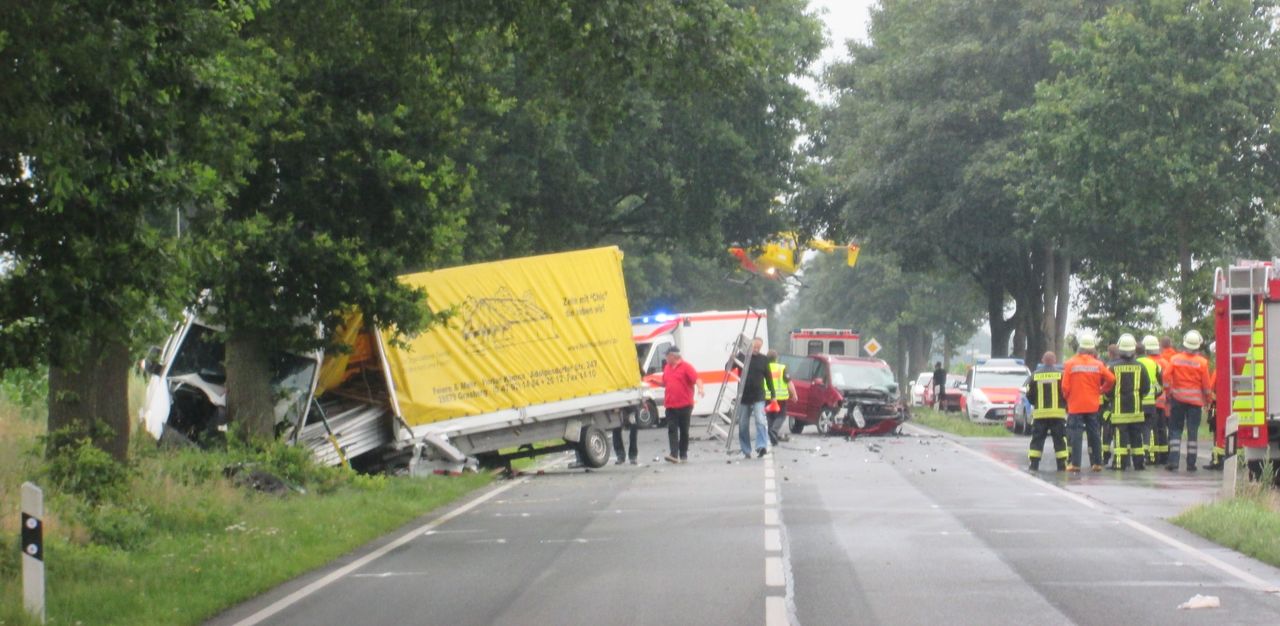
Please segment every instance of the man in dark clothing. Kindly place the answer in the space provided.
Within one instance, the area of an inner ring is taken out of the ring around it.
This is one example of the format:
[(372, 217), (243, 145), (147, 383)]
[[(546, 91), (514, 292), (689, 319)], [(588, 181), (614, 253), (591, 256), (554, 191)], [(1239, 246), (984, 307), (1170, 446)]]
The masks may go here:
[(632, 465), (638, 465), (637, 432), (637, 427), (633, 417), (629, 417), (626, 424), (613, 429), (612, 433), (613, 445), (616, 457), (616, 464), (621, 465), (627, 460), (627, 451), (624, 447), (623, 430), (625, 427), (629, 432), (629, 458)]
[(945, 390), (947, 377), (947, 373), (940, 361), (935, 363), (935, 370), (933, 371), (932, 386), (934, 391), (935, 405), (936, 409), (940, 411), (944, 409)]
[(739, 374), (739, 384), (741, 388), (741, 402), (737, 408), (740, 446), (744, 457), (751, 458), (752, 449), (750, 432), (752, 423), (756, 425), (755, 450), (758, 457), (763, 457), (769, 453), (768, 429), (765, 412), (765, 401), (775, 399), (775, 389), (770, 374), (768, 357), (762, 353), (763, 343), (762, 338), (754, 338), (752, 345), (752, 352), (749, 357), (739, 354), (738, 360), (746, 364), (746, 371), (742, 373), (740, 367), (735, 366), (734, 371)]
[(1063, 372), (1056, 362), (1056, 353), (1046, 352), (1042, 357), (1041, 364), (1027, 381), (1024, 391), (1027, 399), (1032, 406), (1032, 437), (1029, 450), (1029, 471), (1039, 471), (1039, 464), (1043, 454), (1045, 439), (1051, 437), (1058, 471), (1066, 471), (1068, 452), (1065, 430), (1065, 424), (1067, 415), (1066, 401), (1061, 388)]

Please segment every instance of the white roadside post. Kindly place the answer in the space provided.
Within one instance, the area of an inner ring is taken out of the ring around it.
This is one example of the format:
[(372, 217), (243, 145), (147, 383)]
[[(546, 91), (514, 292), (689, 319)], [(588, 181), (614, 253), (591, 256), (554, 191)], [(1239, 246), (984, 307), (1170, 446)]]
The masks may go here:
[(1236, 455), (1238, 450), (1238, 438), (1239, 418), (1237, 414), (1232, 414), (1227, 418), (1224, 428), (1225, 433), (1224, 437), (1223, 468), (1223, 481), (1220, 494), (1223, 499), (1228, 499), (1234, 497), (1236, 493), (1237, 477), (1239, 460)]
[(21, 492), (22, 525), (21, 532), (21, 547), (23, 554), (23, 583), (24, 605), (28, 613), (39, 619), (40, 623), (45, 623), (45, 587), (43, 535), (43, 497), (42, 490), (28, 481), (22, 485)]

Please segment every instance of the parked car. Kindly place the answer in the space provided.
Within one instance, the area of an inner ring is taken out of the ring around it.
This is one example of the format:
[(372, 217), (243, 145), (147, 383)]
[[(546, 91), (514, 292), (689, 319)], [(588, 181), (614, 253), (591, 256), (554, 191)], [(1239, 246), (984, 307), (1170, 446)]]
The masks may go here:
[(1023, 387), (1031, 372), (1020, 359), (992, 359), (973, 366), (967, 374), (962, 401), (962, 411), (972, 423), (1004, 425), (1008, 417), (1012, 415), (1021, 395)]
[(925, 372), (920, 374), (911, 385), (910, 390), (911, 406), (922, 406), (926, 404), (924, 399), (927, 390), (931, 387), (932, 381), (932, 372)]
[(1020, 393), (1013, 412), (1006, 419), (1004, 427), (1015, 434), (1026, 435), (1031, 435), (1032, 412), (1032, 408), (1024, 393)]
[[(965, 377), (955, 374), (947, 374), (947, 381), (944, 391), (944, 399), (941, 407), (943, 411), (960, 411), (964, 394), (964, 389)], [(932, 375), (930, 375), (930, 384), (926, 390), (924, 396), (924, 406), (934, 406), (934, 390), (931, 384)]]
[[(906, 411), (899, 396), (899, 390), (891, 369), (885, 361), (873, 358), (825, 355), (785, 356), (780, 357), (787, 367), (796, 391), (787, 408), (791, 432), (799, 434), (811, 423), (823, 435), (870, 426), (890, 420), (900, 422), (906, 418)], [(855, 425), (860, 418), (864, 425)]]

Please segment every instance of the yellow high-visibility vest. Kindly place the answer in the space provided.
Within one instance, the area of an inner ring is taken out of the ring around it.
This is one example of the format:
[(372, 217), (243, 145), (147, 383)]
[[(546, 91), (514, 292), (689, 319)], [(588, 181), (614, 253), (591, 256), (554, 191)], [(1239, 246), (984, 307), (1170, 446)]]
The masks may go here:
[[(784, 378), (786, 366), (780, 363), (773, 362), (769, 364), (770, 372), (770, 376), (772, 380), (775, 394), (775, 399), (779, 401), (784, 401), (789, 399), (789, 390)], [(765, 386), (766, 393), (769, 388)]]

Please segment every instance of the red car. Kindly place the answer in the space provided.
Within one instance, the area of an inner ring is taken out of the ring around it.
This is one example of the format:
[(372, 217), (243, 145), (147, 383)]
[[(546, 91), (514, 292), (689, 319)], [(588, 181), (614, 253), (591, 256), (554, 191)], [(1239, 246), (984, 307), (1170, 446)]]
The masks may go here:
[[(964, 395), (963, 385), (965, 381), (965, 377), (955, 374), (947, 374), (947, 381), (944, 391), (944, 397), (942, 407), (942, 411), (960, 411), (962, 399)], [(934, 407), (934, 390), (932, 386), (932, 378), (923, 391), (923, 406)]]
[(892, 430), (906, 418), (906, 411), (899, 397), (898, 386), (887, 363), (880, 359), (822, 354), (805, 356), (780, 356), (796, 391), (787, 406), (791, 432), (799, 435), (810, 423), (823, 435), (838, 433), (850, 434), (872, 430), (876, 432)]

